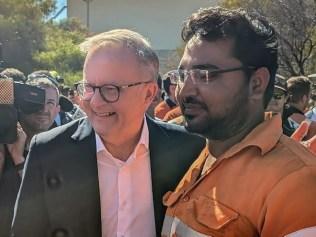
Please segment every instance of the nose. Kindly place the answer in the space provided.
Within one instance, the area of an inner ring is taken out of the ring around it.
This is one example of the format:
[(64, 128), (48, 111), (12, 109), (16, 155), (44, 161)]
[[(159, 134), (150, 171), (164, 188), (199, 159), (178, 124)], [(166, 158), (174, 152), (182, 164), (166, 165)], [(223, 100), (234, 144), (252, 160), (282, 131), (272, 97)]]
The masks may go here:
[(100, 88), (96, 88), (93, 95), (90, 100), (90, 106), (93, 107), (97, 108), (97, 107), (101, 106), (105, 103), (106, 103), (101, 96), (99, 89)]
[(39, 112), (44, 113), (45, 113), (50, 110), (48, 109), (49, 107), (50, 106), (46, 103), (45, 103), (42, 108), (41, 108)]
[(181, 98), (191, 96), (196, 96), (198, 92), (198, 90), (192, 79), (190, 75), (188, 75), (188, 78), (184, 81), (182, 85), (178, 85), (178, 90), (177, 88), (178, 94), (178, 96)]

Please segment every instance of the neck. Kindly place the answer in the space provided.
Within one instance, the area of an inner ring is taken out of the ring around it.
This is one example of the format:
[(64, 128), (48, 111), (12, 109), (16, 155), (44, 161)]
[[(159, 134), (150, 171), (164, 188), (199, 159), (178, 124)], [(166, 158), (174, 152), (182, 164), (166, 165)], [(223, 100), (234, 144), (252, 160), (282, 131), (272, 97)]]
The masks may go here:
[(304, 106), (298, 103), (290, 103), (290, 107), (291, 106), (297, 109), (302, 112), (304, 112)]
[(255, 117), (250, 121), (243, 127), (237, 132), (236, 131), (235, 135), (225, 140), (216, 140), (208, 139), (208, 149), (212, 154), (214, 157), (218, 157), (224, 153), (230, 148), (234, 145), (239, 142), (245, 137), (259, 124), (264, 121), (264, 113), (261, 113), (261, 114)]
[(134, 133), (124, 136), (123, 137), (121, 133), (120, 136), (115, 138), (116, 139), (111, 140), (107, 138), (101, 137), (101, 139), (103, 143), (106, 148), (111, 154), (114, 157), (122, 161), (126, 161), (133, 152), (135, 149), (140, 139), (142, 131), (143, 123), (142, 123), (135, 133), (134, 131)]

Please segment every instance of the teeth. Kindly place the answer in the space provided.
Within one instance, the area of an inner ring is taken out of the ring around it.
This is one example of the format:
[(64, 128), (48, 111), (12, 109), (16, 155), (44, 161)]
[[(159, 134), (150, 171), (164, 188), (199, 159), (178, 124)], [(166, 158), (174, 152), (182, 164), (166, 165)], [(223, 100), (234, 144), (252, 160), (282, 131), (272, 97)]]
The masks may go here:
[(106, 112), (102, 113), (95, 113), (99, 116), (110, 116), (114, 114), (114, 112)]

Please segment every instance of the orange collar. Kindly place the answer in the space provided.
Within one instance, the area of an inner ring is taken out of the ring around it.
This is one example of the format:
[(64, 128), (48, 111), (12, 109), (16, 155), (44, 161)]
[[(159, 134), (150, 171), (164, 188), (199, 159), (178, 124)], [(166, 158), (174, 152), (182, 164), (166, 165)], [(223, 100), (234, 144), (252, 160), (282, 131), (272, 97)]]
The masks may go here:
[[(279, 140), (283, 133), (282, 126), (281, 114), (277, 114), (270, 117), (266, 118), (266, 120), (253, 129), (243, 140), (238, 143), (234, 145), (218, 158), (222, 159), (231, 157), (247, 147), (253, 146), (258, 147), (261, 151), (261, 155), (263, 155), (270, 151), (276, 144)], [(204, 149), (200, 156), (201, 156), (203, 152), (207, 152), (207, 153), (204, 153), (205, 158), (208, 154), (208, 150), (208, 149)]]

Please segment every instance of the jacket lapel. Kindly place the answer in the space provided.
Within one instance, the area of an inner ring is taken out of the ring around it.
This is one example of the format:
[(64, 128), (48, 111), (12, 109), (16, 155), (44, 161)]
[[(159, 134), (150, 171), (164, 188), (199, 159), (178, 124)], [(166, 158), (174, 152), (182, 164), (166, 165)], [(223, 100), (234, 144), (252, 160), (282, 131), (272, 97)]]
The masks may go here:
[(164, 216), (164, 208), (162, 204), (162, 197), (165, 191), (164, 177), (170, 177), (170, 174), (166, 174), (163, 170), (163, 168), (166, 164), (166, 160), (168, 159), (167, 152), (169, 149), (169, 144), (167, 141), (170, 139), (167, 133), (155, 122), (151, 119), (147, 117), (147, 121), (149, 132), (149, 146), (150, 154), (151, 174), (152, 184), (153, 200), (155, 217), (155, 221), (157, 236), (160, 235), (161, 228)]

